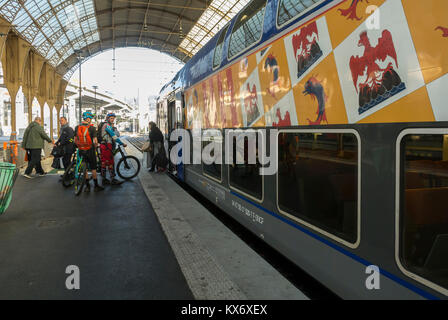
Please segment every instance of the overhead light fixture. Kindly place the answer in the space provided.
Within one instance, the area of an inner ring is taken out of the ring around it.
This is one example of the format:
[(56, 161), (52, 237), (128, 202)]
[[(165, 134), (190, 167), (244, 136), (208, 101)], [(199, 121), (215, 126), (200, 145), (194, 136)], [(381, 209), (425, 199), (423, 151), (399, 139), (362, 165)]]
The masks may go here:
[(180, 20), (179, 23), (179, 37), (180, 39), (184, 39), (185, 38), (185, 34), (183, 33), (182, 24), (182, 20)]

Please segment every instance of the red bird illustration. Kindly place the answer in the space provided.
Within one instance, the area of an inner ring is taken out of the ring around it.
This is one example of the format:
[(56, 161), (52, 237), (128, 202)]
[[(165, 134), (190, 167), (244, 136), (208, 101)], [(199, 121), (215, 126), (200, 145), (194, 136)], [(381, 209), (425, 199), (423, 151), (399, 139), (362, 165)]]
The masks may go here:
[(443, 32), (442, 36), (444, 37), (448, 37), (448, 28), (445, 28), (441, 26), (439, 26), (434, 30), (441, 30)]
[(311, 44), (317, 41), (313, 37), (314, 34), (318, 35), (318, 31), (316, 22), (314, 22), (304, 27), (300, 30), (300, 34), (293, 36), (292, 40), (293, 48), (296, 60), (298, 59), (297, 54), (301, 55), (305, 60), (311, 53)]
[[(341, 12), (341, 15), (347, 17), (347, 19), (352, 20), (360, 20), (362, 19), (357, 16), (357, 7), (359, 3), (364, 1), (365, 0), (352, 0), (352, 2), (349, 8), (345, 9), (339, 9), (337, 10)], [(366, 1), (368, 4), (368, 0), (366, 0)]]
[(378, 44), (376, 47), (372, 47), (366, 31), (362, 32), (358, 43), (358, 47), (365, 46), (364, 56), (361, 57), (357, 56), (352, 56), (350, 60), (350, 67), (355, 87), (358, 93), (358, 77), (367, 74), (368, 78), (366, 83), (372, 83), (372, 86), (376, 87), (381, 86), (381, 79), (378, 79), (378, 73), (382, 73), (389, 69), (393, 69), (391, 62), (386, 69), (380, 68), (376, 62), (378, 60), (385, 61), (387, 57), (393, 58), (397, 67), (398, 67), (397, 55), (392, 38), (391, 33), (387, 30), (382, 31), (382, 37), (378, 39)]
[(319, 37), (316, 21), (306, 26), (301, 29), (299, 34), (292, 37), (292, 44), (295, 58), (297, 62), (297, 77), (300, 78), (300, 76), (310, 68), (313, 63), (323, 55), (322, 51), (318, 43)]
[(278, 119), (278, 123), (274, 122), (272, 124), (273, 127), (290, 126), (291, 126), (290, 114), (289, 111), (286, 111), (284, 118), (282, 119), (281, 113), (279, 107), (276, 111), (276, 115)]
[[(367, 31), (362, 32), (358, 44), (359, 47), (364, 47), (364, 55), (360, 57), (358, 56), (352, 56), (350, 60), (350, 67), (355, 88), (359, 95), (359, 104), (360, 108), (359, 112), (361, 113), (394, 95), (400, 91), (405, 89), (405, 85), (401, 80), (399, 75), (395, 70), (392, 62), (389, 62), (386, 68), (381, 68), (378, 63), (384, 62), (388, 57), (392, 58), (395, 63), (395, 67), (398, 68), (398, 59), (391, 33), (387, 30), (383, 30), (382, 35), (379, 39), (376, 47), (372, 47)], [(358, 84), (359, 77), (366, 76), (366, 80), (362, 83)]]

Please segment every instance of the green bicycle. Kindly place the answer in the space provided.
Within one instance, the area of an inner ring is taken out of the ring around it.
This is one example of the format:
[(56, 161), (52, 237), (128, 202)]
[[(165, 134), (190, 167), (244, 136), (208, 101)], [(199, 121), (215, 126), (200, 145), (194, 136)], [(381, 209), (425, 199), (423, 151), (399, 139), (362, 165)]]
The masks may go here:
[(79, 195), (81, 193), (85, 183), (86, 177), (87, 168), (86, 164), (83, 160), (83, 157), (79, 154), (79, 150), (78, 148), (74, 154), (72, 162), (68, 168), (66, 169), (62, 178), (62, 183), (64, 187), (68, 187), (74, 184), (75, 186), (75, 195)]

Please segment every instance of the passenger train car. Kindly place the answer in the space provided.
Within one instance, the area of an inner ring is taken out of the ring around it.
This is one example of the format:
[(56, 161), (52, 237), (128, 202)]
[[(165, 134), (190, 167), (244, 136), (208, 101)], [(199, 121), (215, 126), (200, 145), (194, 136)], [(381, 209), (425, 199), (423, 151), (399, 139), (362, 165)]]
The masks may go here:
[[(247, 228), (341, 297), (353, 299), (446, 299), (448, 294), (448, 92), (448, 0), (252, 0), (180, 70), (173, 80), (162, 88), (157, 104), (158, 124), (168, 139), (175, 128), (187, 128), (192, 142), (198, 140), (204, 148), (210, 143), (225, 143), (225, 131), (236, 128), (266, 129), (265, 134), (275, 133), (278, 169), (274, 175), (259, 175), (260, 164), (186, 164), (173, 166), (172, 173), (211, 200)], [(222, 132), (222, 139), (208, 138), (206, 128)]]

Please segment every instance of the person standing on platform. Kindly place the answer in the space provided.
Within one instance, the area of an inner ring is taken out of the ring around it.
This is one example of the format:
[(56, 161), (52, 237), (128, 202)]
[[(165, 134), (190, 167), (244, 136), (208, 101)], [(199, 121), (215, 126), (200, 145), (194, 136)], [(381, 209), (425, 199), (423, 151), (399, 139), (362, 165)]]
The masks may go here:
[(150, 142), (150, 146), (151, 166), (148, 172), (153, 172), (155, 169), (155, 167), (157, 164), (158, 170), (162, 172), (166, 170), (158, 164), (166, 157), (163, 142), (164, 138), (162, 133), (155, 123), (151, 121), (149, 124), (150, 129), (149, 138)]
[(74, 142), (74, 131), (68, 124), (67, 120), (64, 116), (60, 117), (60, 121), (61, 129), (59, 138), (55, 144), (57, 146), (61, 146), (63, 149), (63, 154), (62, 161), (65, 169), (67, 169), (71, 162), (72, 155), (74, 152), (75, 147)]
[[(106, 122), (102, 124), (99, 133), (101, 136), (100, 152), (101, 164), (101, 172), (103, 184), (119, 185), (121, 182), (115, 178), (115, 172), (114, 153), (116, 142), (124, 147), (128, 146), (118, 138), (119, 133), (114, 126), (114, 122), (116, 117), (115, 113), (109, 113), (106, 117)], [(111, 180), (108, 180), (106, 177), (107, 170), (109, 171)]]
[(32, 178), (31, 174), (34, 168), (39, 176), (43, 176), (47, 173), (43, 169), (41, 165), (41, 151), (44, 147), (44, 140), (52, 144), (52, 139), (47, 135), (41, 125), (42, 121), (40, 117), (36, 117), (33, 122), (30, 123), (26, 129), (23, 138), (22, 144), (22, 148), (26, 150), (28, 159), (28, 165), (23, 176), (30, 179)]
[[(94, 181), (94, 190), (95, 192), (104, 190), (104, 188), (98, 184), (97, 175), (97, 158), (95, 149), (96, 149), (98, 143), (96, 129), (91, 122), (94, 117), (92, 113), (87, 111), (82, 114), (82, 123), (75, 127), (75, 143), (79, 150), (79, 154), (88, 165), (88, 169), (92, 172), (92, 177)], [(89, 192), (91, 188), (87, 171), (86, 170), (85, 176), (86, 174), (85, 187), (84, 192)]]

